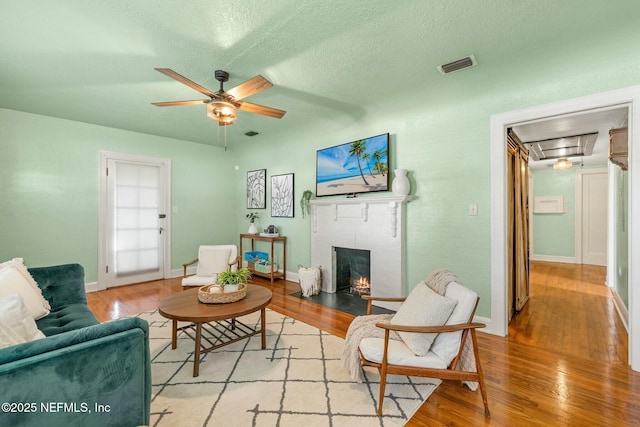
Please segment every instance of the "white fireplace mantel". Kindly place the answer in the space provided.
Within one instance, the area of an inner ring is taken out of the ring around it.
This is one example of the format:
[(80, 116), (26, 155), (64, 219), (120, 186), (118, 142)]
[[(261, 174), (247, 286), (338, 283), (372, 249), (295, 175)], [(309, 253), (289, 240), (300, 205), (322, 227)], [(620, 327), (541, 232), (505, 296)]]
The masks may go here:
[(315, 199), (310, 201), (312, 218), (311, 245), (312, 264), (322, 268), (322, 291), (336, 293), (333, 251), (335, 247), (369, 250), (371, 263), (371, 294), (383, 297), (404, 297), (405, 245), (405, 215), (406, 204), (414, 198), (410, 196), (385, 195), (371, 197)]

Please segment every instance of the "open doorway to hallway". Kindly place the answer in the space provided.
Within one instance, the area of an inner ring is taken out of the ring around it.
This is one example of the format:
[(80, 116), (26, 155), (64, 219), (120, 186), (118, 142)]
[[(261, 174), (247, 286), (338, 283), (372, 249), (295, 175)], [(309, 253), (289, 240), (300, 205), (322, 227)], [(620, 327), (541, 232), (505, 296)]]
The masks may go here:
[[(634, 123), (640, 123), (640, 85), (610, 91), (494, 115), (490, 118), (491, 202), (491, 316), (488, 332), (504, 336), (508, 333), (506, 282), (506, 186), (505, 131), (516, 124), (537, 121), (550, 117), (596, 110), (604, 108), (628, 106), (629, 110), (628, 139), (630, 148), (628, 159), (630, 172), (640, 170), (640, 155), (635, 154), (634, 147), (640, 147), (640, 133), (635, 128)], [(635, 309), (634, 301), (640, 301), (640, 286), (633, 285), (640, 277), (638, 269), (640, 265), (640, 224), (636, 224), (631, 220), (633, 212), (640, 212), (640, 174), (629, 173), (629, 197), (626, 209), (628, 216), (628, 243), (629, 247), (628, 264), (629, 296), (629, 363), (633, 370), (640, 371), (640, 310)]]
[[(528, 151), (529, 183), (529, 256), (531, 260), (605, 266), (617, 271), (620, 265), (626, 266), (626, 261), (614, 256), (612, 265), (608, 265), (607, 246), (618, 249), (620, 244), (616, 239), (626, 217), (615, 205), (609, 208), (618, 193), (609, 194), (609, 188), (625, 188), (624, 183), (617, 183), (618, 175), (609, 176), (608, 169), (614, 170), (620, 166), (609, 166), (609, 130), (614, 129), (626, 129), (628, 125), (629, 106), (615, 106), (562, 115), (516, 124), (511, 129)], [(602, 285), (608, 282), (614, 293), (619, 292), (616, 286), (619, 276), (613, 275), (607, 280), (603, 276)], [(625, 292), (619, 300), (627, 302), (628, 296)], [(626, 305), (623, 305), (621, 314), (626, 318)], [(516, 257), (515, 264), (523, 262), (522, 257)], [(515, 313), (523, 307), (514, 304)], [(515, 271), (522, 270), (516, 265)], [(626, 257), (627, 251), (621, 253)], [(625, 276), (622, 281), (627, 282)]]

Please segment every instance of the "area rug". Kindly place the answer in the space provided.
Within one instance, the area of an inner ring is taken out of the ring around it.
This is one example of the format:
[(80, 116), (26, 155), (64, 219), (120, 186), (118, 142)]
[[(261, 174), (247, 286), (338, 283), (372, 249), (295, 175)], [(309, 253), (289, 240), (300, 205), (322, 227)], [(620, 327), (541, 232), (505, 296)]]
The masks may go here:
[[(403, 426), (441, 381), (436, 379), (396, 376), (388, 376), (382, 418), (377, 417), (376, 411), (379, 389), (379, 376), (377, 370), (366, 368), (364, 383), (354, 383), (340, 361), (344, 340), (306, 324), (267, 309), (267, 348), (262, 351), (260, 334), (205, 354), (201, 360), (199, 377), (192, 377), (194, 342), (182, 332), (179, 336), (176, 350), (171, 349), (171, 322), (154, 311), (138, 315), (149, 322), (152, 378), (151, 426), (302, 426), (306, 427), (323, 426)], [(259, 325), (259, 312), (239, 319), (250, 326)]]

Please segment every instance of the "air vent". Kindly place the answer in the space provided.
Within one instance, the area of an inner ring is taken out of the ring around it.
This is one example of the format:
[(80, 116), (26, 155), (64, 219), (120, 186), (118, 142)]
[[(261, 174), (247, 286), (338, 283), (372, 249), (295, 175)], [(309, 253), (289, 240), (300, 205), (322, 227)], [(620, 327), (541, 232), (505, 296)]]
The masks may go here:
[(249, 131), (244, 134), (247, 136), (252, 137), (259, 134), (258, 132), (253, 131)]
[(477, 61), (473, 55), (469, 55), (469, 56), (437, 67), (438, 71), (443, 74), (446, 74), (457, 71), (477, 65)]

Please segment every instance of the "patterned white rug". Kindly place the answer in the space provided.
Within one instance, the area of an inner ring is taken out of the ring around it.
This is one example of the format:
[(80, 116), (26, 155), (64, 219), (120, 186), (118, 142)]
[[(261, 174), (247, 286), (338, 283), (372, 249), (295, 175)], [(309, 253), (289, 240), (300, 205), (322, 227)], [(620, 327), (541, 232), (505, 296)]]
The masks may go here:
[[(366, 368), (365, 374), (366, 381), (359, 384), (352, 381), (340, 360), (344, 340), (316, 328), (267, 309), (267, 349), (260, 349), (260, 335), (234, 343), (204, 355), (200, 365), (200, 376), (192, 377), (194, 342), (182, 332), (179, 336), (177, 349), (171, 350), (171, 322), (155, 312), (143, 313), (138, 316), (149, 321), (152, 368), (152, 383), (151, 426), (282, 426), (333, 426), (402, 426), (435, 389), (440, 382), (436, 379), (396, 376), (388, 376), (382, 419), (375, 416), (379, 389), (379, 376), (377, 370)], [(240, 318), (249, 326), (259, 325), (259, 312)]]

